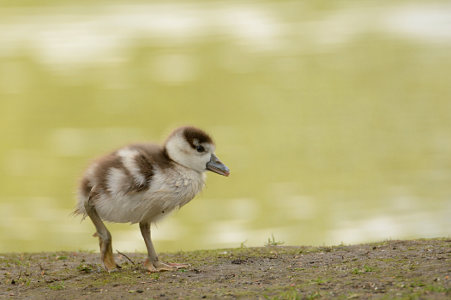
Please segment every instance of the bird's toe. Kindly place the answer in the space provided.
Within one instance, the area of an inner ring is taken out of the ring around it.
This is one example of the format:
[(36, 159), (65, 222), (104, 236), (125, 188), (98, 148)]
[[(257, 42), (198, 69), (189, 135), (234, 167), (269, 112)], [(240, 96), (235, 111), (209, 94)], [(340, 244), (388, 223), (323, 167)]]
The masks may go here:
[(186, 264), (169, 263), (165, 263), (160, 261), (152, 262), (154, 263), (151, 262), (147, 259), (144, 263), (144, 267), (150, 272), (157, 272), (174, 271), (181, 268), (186, 268), (190, 266)]
[(189, 264), (177, 263), (165, 263), (168, 265), (172, 267), (175, 267), (176, 269), (189, 268), (190, 266)]

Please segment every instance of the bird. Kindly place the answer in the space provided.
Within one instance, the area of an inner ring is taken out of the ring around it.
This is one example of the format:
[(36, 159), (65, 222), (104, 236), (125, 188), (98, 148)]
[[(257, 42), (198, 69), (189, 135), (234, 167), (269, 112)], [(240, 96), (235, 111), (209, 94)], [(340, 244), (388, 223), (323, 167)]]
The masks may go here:
[(82, 220), (89, 216), (96, 229), (94, 236), (99, 238), (100, 256), (104, 267), (108, 273), (121, 267), (114, 260), (112, 249), (112, 236), (103, 221), (109, 222), (138, 224), (147, 249), (147, 257), (143, 265), (149, 272), (171, 271), (189, 266), (185, 264), (166, 263), (159, 260), (151, 239), (151, 226), (172, 211), (181, 207), (188, 203), (201, 191), (205, 184), (206, 170), (225, 176), (229, 176), (231, 170), (215, 155), (215, 144), (212, 138), (204, 131), (194, 126), (184, 126), (176, 129), (170, 134), (162, 145), (151, 143), (139, 143), (127, 145), (93, 161), (86, 170), (81, 178), (78, 190), (78, 200), (74, 214), (82, 216)]

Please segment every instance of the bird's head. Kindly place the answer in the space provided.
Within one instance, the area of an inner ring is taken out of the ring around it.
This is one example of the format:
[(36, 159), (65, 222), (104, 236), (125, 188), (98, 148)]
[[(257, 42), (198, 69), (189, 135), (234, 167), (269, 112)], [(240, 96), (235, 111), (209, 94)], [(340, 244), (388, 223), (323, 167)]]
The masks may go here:
[(165, 149), (170, 159), (188, 168), (201, 172), (208, 170), (227, 177), (230, 173), (230, 170), (218, 158), (215, 154), (215, 145), (210, 136), (203, 131), (197, 128), (189, 126), (177, 128), (168, 138), (165, 143)]

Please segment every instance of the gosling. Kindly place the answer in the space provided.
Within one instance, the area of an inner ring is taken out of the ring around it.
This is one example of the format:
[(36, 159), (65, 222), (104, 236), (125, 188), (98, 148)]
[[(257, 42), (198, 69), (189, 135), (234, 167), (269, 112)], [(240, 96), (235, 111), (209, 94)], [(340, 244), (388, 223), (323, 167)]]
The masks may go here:
[(159, 260), (152, 242), (150, 230), (151, 225), (175, 209), (183, 206), (193, 199), (203, 188), (207, 170), (227, 177), (230, 173), (228, 167), (223, 164), (215, 154), (215, 145), (211, 137), (207, 133), (197, 128), (188, 126), (178, 128), (172, 132), (162, 146), (149, 143), (128, 145), (100, 158), (91, 164), (84, 174), (79, 187), (79, 194), (77, 207), (74, 213), (89, 217), (97, 229), (95, 235), (99, 240), (101, 259), (105, 268), (109, 272), (121, 267), (114, 260), (112, 249), (112, 236), (103, 221), (122, 223), (139, 223), (140, 230), (146, 245), (148, 257), (144, 263), (145, 268), (150, 272), (169, 271), (189, 266), (184, 264), (170, 263), (165, 263)]

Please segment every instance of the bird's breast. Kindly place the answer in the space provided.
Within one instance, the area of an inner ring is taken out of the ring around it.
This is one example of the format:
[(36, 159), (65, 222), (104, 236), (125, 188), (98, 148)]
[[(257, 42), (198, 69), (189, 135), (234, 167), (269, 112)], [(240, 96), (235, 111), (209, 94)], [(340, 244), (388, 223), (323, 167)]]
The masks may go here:
[(166, 170), (155, 174), (154, 178), (149, 190), (144, 193), (144, 200), (146, 208), (142, 210), (147, 212), (143, 218), (149, 221), (153, 221), (167, 214), (173, 210), (181, 207), (193, 199), (202, 189), (204, 185), (204, 174), (201, 174), (195, 171), (179, 169), (176, 168), (171, 170)]

